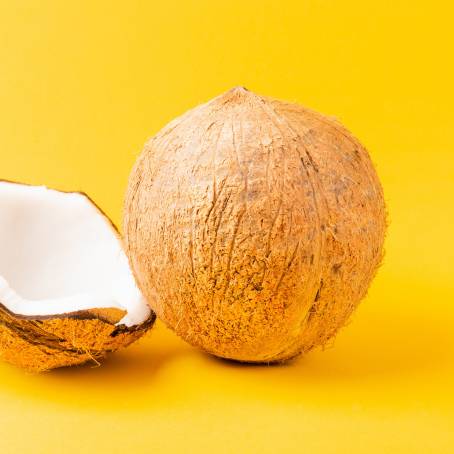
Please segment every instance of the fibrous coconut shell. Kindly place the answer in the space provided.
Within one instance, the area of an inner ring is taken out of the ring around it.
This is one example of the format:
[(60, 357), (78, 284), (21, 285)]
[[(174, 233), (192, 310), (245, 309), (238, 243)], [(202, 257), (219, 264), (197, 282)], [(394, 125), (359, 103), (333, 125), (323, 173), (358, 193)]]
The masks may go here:
[(349, 319), (354, 309), (364, 297), (382, 258), (386, 223), (382, 188), (367, 151), (338, 121), (298, 105), (257, 95), (243, 88), (236, 88), (188, 112), (170, 123), (147, 143), (131, 174), (125, 207), (124, 228), (128, 256), (139, 286), (158, 316), (188, 342), (218, 356), (249, 362), (281, 361), (326, 344)]
[(138, 339), (153, 326), (156, 314), (152, 313), (145, 323), (131, 327), (115, 325), (125, 314), (114, 307), (110, 310), (82, 311), (75, 313), (44, 317), (36, 316), (29, 316), (25, 317), (9, 312), (0, 302), (0, 358), (12, 364), (33, 372), (40, 372), (59, 367), (78, 365), (88, 362), (95, 364), (109, 353), (114, 352), (120, 348), (126, 347)]

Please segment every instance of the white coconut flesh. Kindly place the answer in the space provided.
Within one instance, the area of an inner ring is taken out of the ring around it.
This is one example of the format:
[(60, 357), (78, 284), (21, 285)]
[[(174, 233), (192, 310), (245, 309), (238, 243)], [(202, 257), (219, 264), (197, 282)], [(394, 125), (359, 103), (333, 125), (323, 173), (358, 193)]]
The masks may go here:
[(86, 195), (79, 193), (66, 193), (39, 186), (30, 186), (7, 182), (0, 182), (0, 302), (7, 310), (19, 316), (57, 316), (92, 309), (116, 308), (127, 312), (118, 323), (129, 327), (140, 324), (149, 318), (150, 310), (135, 283), (118, 234), (108, 219)]

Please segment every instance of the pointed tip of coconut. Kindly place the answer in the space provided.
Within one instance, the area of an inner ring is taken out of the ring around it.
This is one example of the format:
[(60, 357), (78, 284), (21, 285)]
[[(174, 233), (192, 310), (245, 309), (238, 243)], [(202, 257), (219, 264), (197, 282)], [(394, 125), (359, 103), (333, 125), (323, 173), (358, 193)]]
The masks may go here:
[(220, 101), (223, 105), (229, 102), (242, 101), (248, 98), (258, 98), (259, 96), (244, 86), (238, 85), (228, 90), (213, 100)]
[(249, 89), (243, 86), (239, 85), (238, 85), (227, 91), (229, 92), (226, 93), (239, 94), (243, 94), (252, 93)]

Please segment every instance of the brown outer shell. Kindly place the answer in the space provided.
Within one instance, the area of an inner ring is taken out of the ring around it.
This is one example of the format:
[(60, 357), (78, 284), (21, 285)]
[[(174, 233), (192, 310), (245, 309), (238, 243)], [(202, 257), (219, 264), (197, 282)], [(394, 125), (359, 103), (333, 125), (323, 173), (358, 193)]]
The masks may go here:
[(270, 362), (283, 360), (327, 343), (346, 322), (359, 302), (364, 297), (382, 258), (386, 224), (385, 207), (381, 185), (365, 148), (339, 122), (298, 105), (259, 96), (243, 88), (235, 88), (174, 120), (147, 143), (132, 172), (126, 199), (124, 225), (126, 245), (132, 269), (141, 290), (159, 317), (190, 343), (219, 356), (248, 362)]
[[(141, 324), (130, 327), (115, 324), (124, 316), (124, 311), (114, 308), (99, 309), (95, 308), (66, 314), (26, 316), (12, 313), (0, 302), (0, 358), (14, 365), (24, 368), (31, 372), (40, 372), (55, 368), (81, 364), (90, 361), (96, 363), (109, 353), (129, 345), (138, 339), (153, 326), (156, 316), (152, 311), (147, 320)], [(101, 209), (97, 206), (89, 196), (81, 192), (76, 192), (88, 199), (106, 219), (120, 242), (121, 238), (117, 228)], [(20, 183), (4, 180), (0, 180), (16, 184)]]

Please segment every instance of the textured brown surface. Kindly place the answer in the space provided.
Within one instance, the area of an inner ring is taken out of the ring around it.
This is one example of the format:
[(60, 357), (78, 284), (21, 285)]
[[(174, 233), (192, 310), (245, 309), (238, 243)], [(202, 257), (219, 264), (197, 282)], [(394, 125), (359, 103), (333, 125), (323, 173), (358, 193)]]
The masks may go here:
[(123, 313), (115, 308), (105, 310), (101, 309), (87, 311), (50, 317), (23, 317), (13, 314), (0, 304), (0, 358), (10, 363), (33, 372), (39, 372), (58, 367), (81, 364), (88, 361), (96, 362), (107, 354), (127, 346), (139, 338), (153, 325), (155, 318), (153, 313), (146, 322), (135, 327), (115, 326), (116, 322), (122, 318)]
[(347, 320), (365, 294), (381, 260), (385, 229), (385, 208), (381, 186), (366, 149), (337, 121), (297, 105), (259, 96), (242, 88), (235, 88), (174, 120), (148, 142), (131, 175), (126, 200), (124, 225), (126, 245), (132, 268), (140, 288), (159, 317), (190, 343), (219, 356), (244, 361), (262, 362), (283, 360), (325, 344)]

